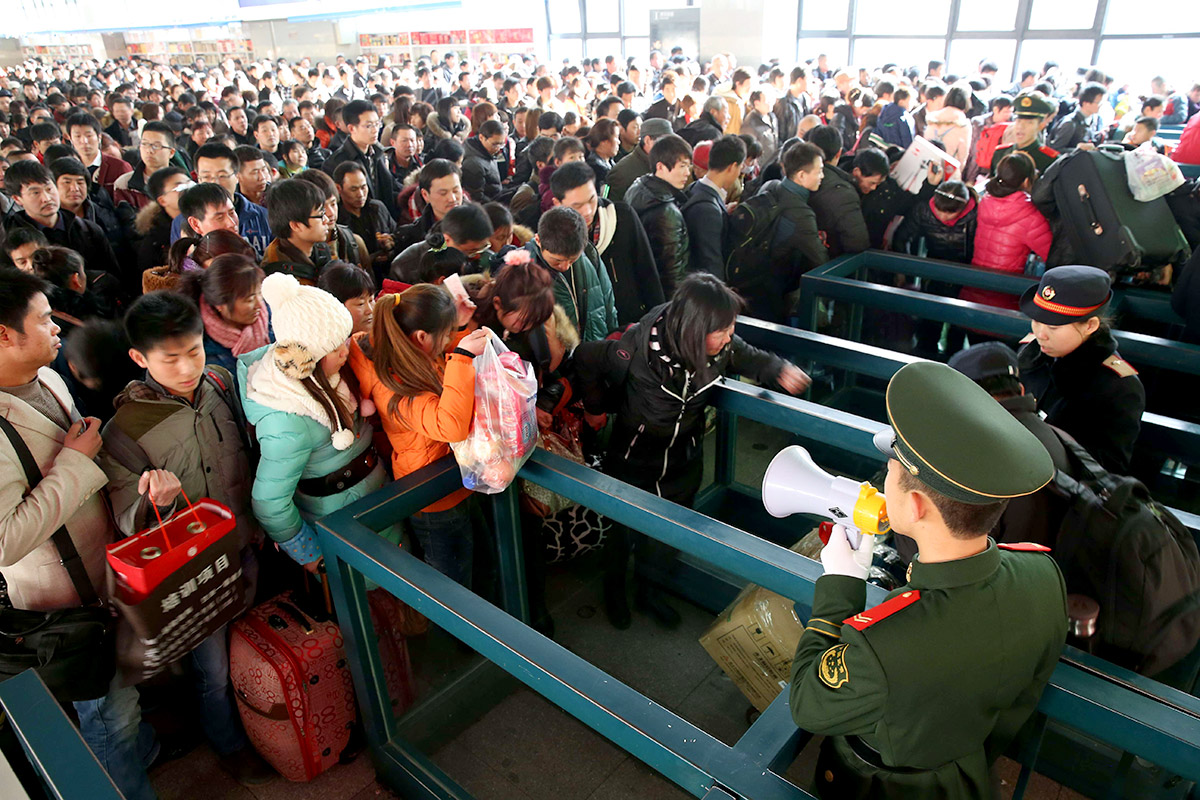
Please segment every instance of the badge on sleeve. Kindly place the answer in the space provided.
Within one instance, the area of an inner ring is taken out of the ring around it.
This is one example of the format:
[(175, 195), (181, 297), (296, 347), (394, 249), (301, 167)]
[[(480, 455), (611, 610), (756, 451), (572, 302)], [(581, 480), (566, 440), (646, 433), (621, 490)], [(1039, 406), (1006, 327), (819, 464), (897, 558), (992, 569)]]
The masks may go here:
[(839, 644), (829, 649), (822, 654), (819, 666), (819, 676), (821, 681), (831, 688), (837, 689), (848, 682), (849, 676), (845, 658), (845, 652), (848, 648), (848, 644)]

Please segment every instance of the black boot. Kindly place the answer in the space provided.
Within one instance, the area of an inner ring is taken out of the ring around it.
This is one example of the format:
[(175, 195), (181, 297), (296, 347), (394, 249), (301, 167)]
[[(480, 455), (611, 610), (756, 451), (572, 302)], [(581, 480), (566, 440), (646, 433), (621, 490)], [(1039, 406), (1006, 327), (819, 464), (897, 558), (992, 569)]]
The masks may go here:
[(679, 614), (667, 601), (662, 592), (647, 583), (639, 582), (635, 597), (635, 603), (638, 609), (652, 617), (663, 628), (670, 630), (677, 628), (681, 623), (681, 618)]
[(624, 580), (610, 578), (606, 578), (604, 582), (604, 597), (605, 611), (611, 624), (618, 630), (624, 630), (629, 628), (631, 624), (631, 614), (626, 595), (626, 589)]

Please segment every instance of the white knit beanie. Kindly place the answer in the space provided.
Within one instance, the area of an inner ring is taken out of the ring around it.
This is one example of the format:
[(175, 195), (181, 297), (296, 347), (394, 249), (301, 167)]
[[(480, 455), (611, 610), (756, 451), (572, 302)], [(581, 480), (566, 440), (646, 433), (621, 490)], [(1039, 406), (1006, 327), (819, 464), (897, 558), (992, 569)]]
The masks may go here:
[(334, 296), (319, 288), (301, 285), (295, 277), (280, 272), (267, 276), (262, 285), (262, 294), (271, 312), (271, 322), (277, 344), (275, 350), (277, 363), (286, 374), (299, 380), (311, 375), (321, 358), (340, 347), (350, 335), (353, 325), (351, 314)]
[[(271, 322), (276, 341), (271, 354), (273, 363), (283, 375), (296, 381), (301, 381), (311, 376), (322, 358), (342, 346), (352, 332), (353, 322), (349, 311), (332, 294), (315, 287), (303, 286), (291, 275), (276, 273), (268, 276), (262, 283), (262, 294), (271, 312)], [(343, 427), (337, 418), (328, 420), (334, 449), (345, 450), (354, 443), (355, 433)], [(336, 381), (331, 381), (336, 389), (342, 389)]]

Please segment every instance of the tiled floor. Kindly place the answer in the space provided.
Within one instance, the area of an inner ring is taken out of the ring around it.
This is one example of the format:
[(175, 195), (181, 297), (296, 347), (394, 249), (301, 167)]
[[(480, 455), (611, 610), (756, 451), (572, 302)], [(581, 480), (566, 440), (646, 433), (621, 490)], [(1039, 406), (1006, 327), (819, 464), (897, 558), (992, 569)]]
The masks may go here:
[[(507, 697), (456, 738), (431, 754), (432, 761), (481, 800), (672, 800), (691, 796), (535, 693), (522, 687)], [(729, 745), (746, 731), (748, 702), (699, 646), (697, 639), (712, 621), (712, 614), (674, 599), (684, 621), (677, 631), (665, 632), (637, 612), (630, 630), (616, 632), (605, 620), (596, 559), (586, 557), (568, 565), (551, 567), (547, 588), (560, 644)], [(386, 800), (397, 797), (376, 782), (366, 753), (352, 764), (334, 768), (308, 785), (277, 781), (261, 787), (242, 788), (220, 770), (212, 753), (202, 746), (184, 759), (166, 764), (151, 776), (162, 800), (271, 800), (293, 798), (320, 800)], [(777, 431), (743, 421), (739, 430), (739, 480), (754, 484), (779, 446)], [(460, 663), (464, 655), (434, 633), (413, 650), (428, 662)], [(1037, 775), (1025, 796), (1031, 800), (1076, 800), (1083, 797)], [(812, 780), (816, 747), (815, 741), (787, 771), (785, 776), (802, 787)], [(1000, 767), (1002, 797), (1010, 797), (1018, 771), (1011, 762)], [(418, 663), (417, 690), (426, 692), (441, 670), (422, 669)]]

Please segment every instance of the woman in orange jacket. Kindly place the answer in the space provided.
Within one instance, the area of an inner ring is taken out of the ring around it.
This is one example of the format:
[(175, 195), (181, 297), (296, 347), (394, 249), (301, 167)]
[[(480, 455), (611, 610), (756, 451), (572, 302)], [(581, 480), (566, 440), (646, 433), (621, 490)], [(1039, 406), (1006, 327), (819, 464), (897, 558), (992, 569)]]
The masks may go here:
[[(485, 327), (464, 335), (460, 330), (470, 318), (474, 307), (457, 303), (445, 288), (429, 284), (417, 284), (398, 294), (385, 295), (377, 302), (367, 355), (363, 333), (353, 338), (349, 360), (364, 396), (370, 396), (378, 409), (383, 427), (391, 443), (393, 476), (398, 479), (432, 463), (450, 452), (449, 443), (467, 438), (474, 410), (474, 357), (481, 353), (491, 332)], [(462, 488), (410, 517), (411, 527), (429, 565), (468, 588), (471, 583), (473, 532), (466, 500), (471, 493)]]

